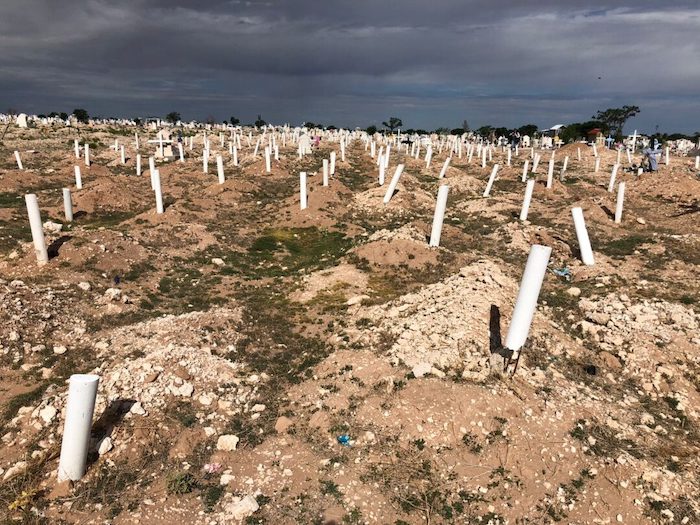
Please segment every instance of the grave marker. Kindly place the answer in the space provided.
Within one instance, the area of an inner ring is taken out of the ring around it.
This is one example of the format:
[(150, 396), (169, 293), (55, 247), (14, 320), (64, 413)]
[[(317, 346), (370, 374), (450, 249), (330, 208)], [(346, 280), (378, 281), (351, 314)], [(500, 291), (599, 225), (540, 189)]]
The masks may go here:
[(35, 194), (26, 194), (25, 199), (33, 242), (38, 265), (41, 266), (48, 262), (48, 256), (40, 213), (37, 198)]

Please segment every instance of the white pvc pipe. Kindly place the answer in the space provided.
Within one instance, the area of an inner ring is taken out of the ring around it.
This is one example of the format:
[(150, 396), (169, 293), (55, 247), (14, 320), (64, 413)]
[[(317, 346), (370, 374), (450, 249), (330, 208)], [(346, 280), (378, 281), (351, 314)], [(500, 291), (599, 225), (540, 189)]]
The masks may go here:
[(670, 148), (667, 146), (665, 149), (665, 164), (668, 166), (670, 162)]
[(271, 151), (269, 147), (265, 147), (265, 163), (266, 171), (267, 173), (271, 173)]
[(700, 156), (696, 156), (695, 159), (695, 169), (700, 169)]
[(529, 164), (529, 160), (527, 158), (524, 163), (524, 165), (522, 175), (522, 182), (524, 182), (527, 180), (527, 176)]
[(447, 157), (441, 169), (439, 176), (440, 179), (445, 177), (446, 171), (450, 163), (451, 159), (451, 157)]
[(595, 143), (592, 146), (594, 158), (595, 157), (597, 158), (598, 156), (596, 144)]
[(615, 164), (612, 169), (611, 176), (609, 182), (608, 188), (608, 192), (612, 192), (613, 191), (617, 173), (619, 169), (619, 164)]
[(234, 147), (233, 150), (233, 162), (234, 166), (238, 166), (238, 151), (237, 147)]
[(551, 252), (551, 247), (539, 245), (532, 245), (529, 254), (526, 264), (505, 342), (505, 347), (513, 351), (515, 358), (527, 339), (537, 305), (538, 298), (545, 275)]
[(216, 155), (216, 160), (217, 170), (218, 180), (219, 184), (224, 184), (225, 180), (223, 164), (223, 160), (221, 155)]
[(335, 174), (336, 154), (335, 150), (330, 153), (330, 174), (331, 176)]
[(161, 182), (159, 174), (159, 170), (155, 169), (152, 174), (153, 188), (155, 193), (156, 203), (156, 210), (157, 214), (162, 214), (164, 211), (163, 205), (163, 201), (161, 187)]
[(507, 154), (507, 166), (511, 167), (512, 152), (510, 148), (511, 147), (508, 147)]
[(527, 183), (523, 202), (520, 215), (520, 220), (523, 221), (527, 220), (528, 212), (532, 197), (535, 184), (535, 179), (529, 179)]
[(576, 207), (572, 209), (572, 214), (582, 260), (584, 264), (589, 266), (594, 265), (594, 259), (589, 238), (585, 224), (583, 213), (581, 207)]
[(37, 198), (35, 194), (25, 194), (25, 200), (28, 212), (31, 232), (37, 261), (40, 266), (46, 264), (48, 261), (48, 255), (46, 247), (42, 223)]
[(82, 189), (82, 182), (80, 166), (76, 165), (75, 164), (74, 169), (76, 187), (78, 190)]
[(615, 223), (621, 223), (625, 190), (625, 182), (620, 182), (618, 187), (615, 216)]
[(385, 173), (386, 169), (384, 163), (380, 163), (379, 168), (379, 186), (383, 186), (385, 182)]
[(89, 144), (85, 143), (84, 148), (84, 162), (86, 166), (90, 166), (90, 151)]
[[(328, 159), (323, 159), (322, 164), (323, 181), (322, 183), (325, 188), (329, 185), (329, 164)], [(380, 161), (380, 170), (382, 165)]]
[(14, 151), (14, 155), (16, 160), (17, 166), (19, 170), (23, 170), (23, 166), (19, 151)]
[(307, 201), (307, 176), (306, 172), (300, 172), (300, 207), (302, 210), (306, 209), (308, 204)]
[(121, 165), (126, 164), (125, 149), (124, 145), (121, 145), (120, 148), (120, 155)]
[(58, 481), (71, 480), (76, 481), (82, 478), (85, 472), (92, 425), (92, 421), (99, 379), (98, 375), (84, 374), (75, 374), (70, 377), (68, 397), (58, 472)]
[(495, 164), (490, 175), (486, 188), (483, 194), (483, 197), (488, 197), (489, 195), (497, 174), (499, 168), (499, 164)]
[(384, 204), (388, 204), (392, 197), (404, 168), (404, 164), (399, 164), (396, 169), (388, 187), (387, 191), (384, 197), (383, 202)]
[(427, 170), (430, 166), (432, 158), (432, 152), (433, 154), (432, 148), (430, 145), (427, 150), (425, 160), (426, 164), (426, 168)]
[(594, 168), (594, 172), (597, 173), (599, 171), (600, 167), (600, 157), (596, 157), (595, 160)]
[(438, 192), (431, 233), (429, 244), (432, 247), (438, 247), (440, 244), (441, 233), (445, 214), (447, 201), (449, 190), (449, 185), (441, 185)]
[(74, 139), (74, 151), (76, 159), (79, 159), (80, 157), (80, 150), (79, 143), (78, 139)]
[(202, 160), (203, 166), (203, 173), (208, 173), (208, 169), (209, 151), (206, 149), (204, 149), (203, 154)]
[(178, 143), (179, 157), (180, 162), (184, 162), (184, 150), (183, 145), (182, 143)]
[(549, 189), (552, 187), (553, 181), (554, 163), (554, 159), (550, 159), (548, 166), (548, 171), (546, 184), (546, 188)]
[(70, 190), (69, 188), (63, 188), (62, 193), (63, 191), (64, 213), (66, 221), (71, 222), (73, 221), (72, 200)]

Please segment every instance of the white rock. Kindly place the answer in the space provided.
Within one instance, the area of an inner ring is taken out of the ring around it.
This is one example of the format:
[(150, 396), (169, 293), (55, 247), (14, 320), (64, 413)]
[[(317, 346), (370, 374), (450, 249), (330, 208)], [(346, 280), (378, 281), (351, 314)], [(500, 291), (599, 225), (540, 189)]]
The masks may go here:
[(54, 346), (53, 349), (53, 353), (56, 354), (60, 355), (65, 353), (67, 350), (68, 349), (64, 346)]
[(363, 300), (371, 298), (367, 295), (357, 295), (359, 296), (354, 296), (349, 299), (346, 304), (349, 306), (354, 306), (352, 305), (360, 304)]
[(261, 412), (265, 410), (266, 408), (267, 407), (263, 404), (257, 404), (252, 407), (251, 411), (256, 412)]
[(250, 516), (260, 508), (256, 500), (252, 495), (248, 495), (241, 499), (228, 504), (224, 507), (225, 523), (235, 522), (235, 520), (241, 521)]
[(46, 221), (43, 225), (43, 229), (48, 232), (51, 233), (59, 233), (62, 229), (62, 224), (53, 222), (51, 221)]
[(220, 258), (214, 258), (211, 260), (212, 264), (219, 266), (224, 266), (225, 264), (225, 262)]
[(193, 385), (189, 382), (185, 382), (178, 390), (179, 394), (180, 395), (184, 397), (191, 397), (193, 393), (194, 389)]
[(222, 435), (218, 438), (216, 446), (217, 450), (230, 451), (235, 451), (239, 440), (238, 436), (232, 435)]
[(104, 297), (112, 301), (114, 301), (118, 300), (121, 296), (121, 290), (116, 288), (109, 288), (104, 292)]
[(91, 286), (89, 282), (81, 282), (77, 284), (79, 288), (84, 291), (89, 291), (91, 288)]
[(41, 410), (40, 409), (39, 415), (44, 422), (48, 424), (53, 420), (57, 413), (57, 410), (52, 405), (48, 405)]
[(105, 454), (113, 449), (113, 443), (110, 437), (108, 436), (99, 441), (97, 446), (98, 454), (101, 456)]
[(130, 409), (130, 413), (137, 415), (145, 415), (146, 411), (145, 410), (140, 402), (137, 402), (132, 405)]
[(6, 480), (15, 476), (16, 475), (21, 473), (25, 471), (28, 465), (26, 461), (20, 461), (16, 463), (6, 471), (3, 477), (3, 480)]
[(234, 476), (230, 474), (222, 474), (219, 481), (220, 485), (224, 486), (229, 484), (229, 483), (235, 479), (235, 476)]
[(417, 378), (422, 378), (427, 374), (431, 372), (432, 366), (430, 363), (422, 362), (413, 367), (412, 371), (413, 375)]

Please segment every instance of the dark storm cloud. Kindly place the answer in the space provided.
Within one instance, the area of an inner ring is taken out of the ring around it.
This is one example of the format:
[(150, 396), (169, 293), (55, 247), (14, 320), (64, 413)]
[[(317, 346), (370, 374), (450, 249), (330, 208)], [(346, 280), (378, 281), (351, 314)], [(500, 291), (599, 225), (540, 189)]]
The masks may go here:
[(529, 121), (543, 126), (589, 118), (597, 109), (633, 103), (643, 108), (633, 125), (650, 130), (658, 123), (662, 128), (691, 132), (700, 129), (700, 104), (697, 100), (700, 11), (696, 2), (631, 1), (586, 3), (569, 1), (511, 2), (448, 0), (320, 0), (230, 1), (132, 0), (117, 2), (102, 0), (4, 0), (0, 6), (0, 103), (34, 113), (85, 107), (93, 114), (148, 115), (178, 110), (187, 118), (238, 116), (248, 122), (258, 113), (275, 122), (312, 120), (343, 125), (366, 125), (397, 114), (411, 127), (457, 126), (466, 118), (473, 124), (519, 125)]

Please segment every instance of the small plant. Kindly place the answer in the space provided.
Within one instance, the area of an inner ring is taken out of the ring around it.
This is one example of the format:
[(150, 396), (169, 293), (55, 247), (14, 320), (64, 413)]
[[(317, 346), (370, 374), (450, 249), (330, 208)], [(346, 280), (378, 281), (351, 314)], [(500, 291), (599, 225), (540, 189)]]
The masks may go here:
[(191, 493), (196, 487), (196, 481), (193, 475), (187, 472), (183, 472), (171, 475), (167, 478), (167, 492), (170, 494), (174, 494), (178, 495)]
[(321, 494), (333, 496), (336, 500), (340, 501), (343, 495), (339, 488), (337, 484), (331, 480), (320, 480), (321, 490)]

